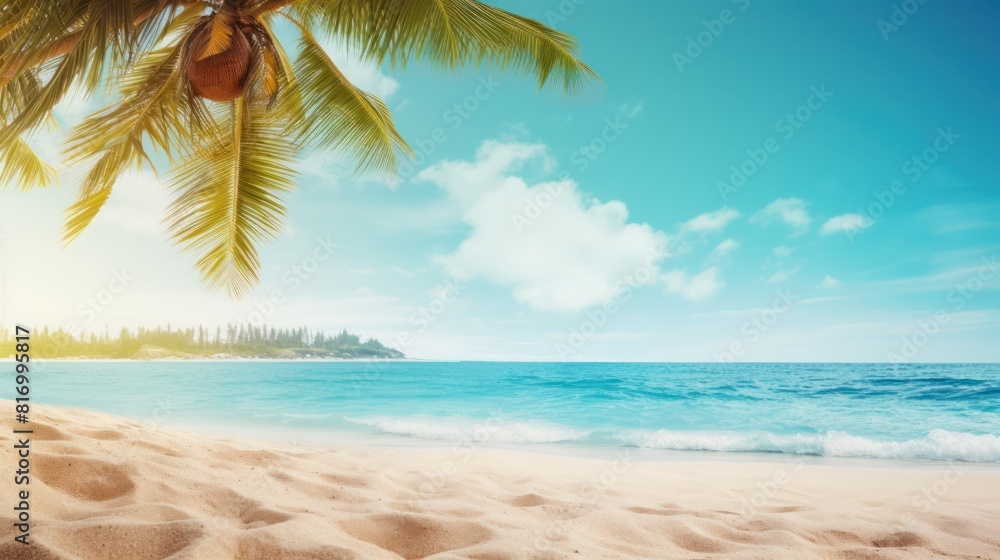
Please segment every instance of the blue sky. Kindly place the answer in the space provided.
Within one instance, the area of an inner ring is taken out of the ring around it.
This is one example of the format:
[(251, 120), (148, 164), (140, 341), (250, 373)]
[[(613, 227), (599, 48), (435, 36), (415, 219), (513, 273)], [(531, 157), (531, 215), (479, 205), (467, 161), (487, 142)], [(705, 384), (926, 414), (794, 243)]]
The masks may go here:
[[(761, 3), (749, 1), (619, 3), (498, 1), (500, 6), (541, 19), (580, 38), (585, 59), (605, 80), (579, 101), (536, 88), (529, 80), (472, 70), (456, 76), (413, 65), (402, 71), (372, 68), (330, 46), (351, 77), (385, 99), (418, 156), (396, 189), (352, 175), (348, 163), (312, 155), (300, 165), (299, 191), (290, 198), (289, 234), (263, 250), (263, 286), (244, 303), (202, 293), (188, 259), (170, 246), (158, 222), (165, 199), (160, 179), (148, 173), (129, 178), (92, 229), (65, 251), (55, 247), (60, 212), (73, 198), (74, 172), (64, 174), (62, 188), (25, 194), (0, 192), (3, 320), (69, 325), (88, 330), (156, 322), (184, 325), (264, 318), (270, 324), (356, 330), (422, 358), (577, 360), (995, 361), (1000, 358), (1000, 265), (997, 125), (1000, 121), (1000, 51), (994, 39), (1000, 8), (990, 2)], [(69, 124), (97, 105), (95, 100), (74, 99), (60, 107), (59, 121)], [(34, 142), (57, 160), (53, 134)]]

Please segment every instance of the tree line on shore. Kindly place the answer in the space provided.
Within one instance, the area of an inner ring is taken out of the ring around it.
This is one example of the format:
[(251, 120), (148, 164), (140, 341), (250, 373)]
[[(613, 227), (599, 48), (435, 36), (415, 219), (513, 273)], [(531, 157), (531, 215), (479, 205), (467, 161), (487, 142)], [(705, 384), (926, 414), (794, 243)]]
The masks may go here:
[[(361, 337), (344, 330), (334, 335), (328, 335), (322, 330), (311, 330), (305, 327), (281, 329), (260, 325), (230, 323), (225, 326), (176, 328), (171, 325), (130, 329), (124, 327), (114, 335), (107, 326), (102, 332), (73, 332), (58, 328), (54, 330), (46, 326), (31, 329), (29, 340), (32, 354), (42, 358), (109, 358), (206, 357), (315, 358), (378, 358), (401, 359), (406, 355), (372, 338), (362, 341)], [(0, 338), (4, 349), (0, 355), (13, 354), (15, 345), (13, 330), (0, 326)]]

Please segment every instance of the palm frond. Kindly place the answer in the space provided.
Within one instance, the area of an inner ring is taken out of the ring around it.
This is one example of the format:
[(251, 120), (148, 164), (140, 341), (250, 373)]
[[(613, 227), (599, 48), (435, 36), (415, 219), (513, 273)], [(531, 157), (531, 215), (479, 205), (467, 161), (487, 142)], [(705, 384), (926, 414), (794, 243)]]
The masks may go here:
[(9, 3), (0, 17), (6, 32), (3, 38), (4, 46), (3, 53), (0, 57), (0, 81), (8, 79), (25, 69), (35, 67), (45, 60), (66, 53), (68, 42), (75, 42), (90, 5), (80, 0), (54, 0), (50, 2), (40, 2), (34, 3), (22, 1)]
[(34, 69), (21, 73), (13, 78), (7, 83), (0, 87), (0, 121), (5, 122), (14, 117), (28, 105), (40, 92), (42, 85), (38, 69)]
[(309, 30), (303, 26), (299, 48), (299, 56), (296, 62), (296, 75), (300, 76), (298, 84), (302, 93), (302, 101), (308, 113), (305, 135), (307, 143), (323, 150), (339, 150), (355, 157), (359, 171), (370, 171), (385, 176), (395, 176), (398, 155), (411, 153), (405, 141), (395, 128), (390, 111), (380, 99), (359, 89), (348, 80), (332, 61)]
[(386, 62), (396, 67), (403, 67), (410, 61), (421, 59), (448, 69), (456, 69), (466, 65), (495, 68), (502, 72), (513, 71), (534, 74), (541, 88), (552, 80), (558, 80), (566, 91), (575, 93), (597, 78), (597, 74), (577, 57), (579, 49), (575, 38), (538, 22), (474, 0), (377, 0), (363, 1), (299, 0), (291, 4), (291, 10), (307, 22), (325, 27), (334, 35), (343, 37), (365, 57), (380, 63)]
[(177, 1), (147, 0), (56, 0), (37, 4), (34, 9), (25, 8), (29, 22), (16, 30), (7, 40), (0, 66), (6, 82), (48, 60), (55, 58), (53, 70), (36, 97), (0, 130), (0, 144), (8, 142), (40, 126), (58, 102), (62, 100), (74, 83), (80, 83), (88, 94), (102, 88), (104, 84), (127, 71), (145, 37), (160, 36), (159, 28), (166, 24), (167, 18), (153, 17), (164, 11), (172, 10)]
[[(92, 222), (103, 206), (121, 175), (130, 168), (140, 169), (144, 161), (153, 164), (143, 144), (146, 140), (173, 160), (175, 152), (190, 153), (198, 144), (200, 139), (197, 133), (202, 127), (190, 125), (192, 112), (197, 112), (202, 102), (190, 95), (184, 96), (182, 63), (186, 46), (182, 41), (152, 52), (142, 58), (122, 85), (122, 101), (88, 117), (76, 127), (67, 141), (65, 160), (71, 165), (99, 156), (81, 183), (79, 198), (68, 210), (62, 237), (63, 244), (71, 242)], [(196, 18), (187, 19), (187, 27), (194, 26)]]
[[(73, 166), (117, 144), (132, 143), (140, 145), (143, 136), (171, 159), (178, 150), (186, 154), (201, 138), (218, 136), (211, 132), (213, 122), (206, 120), (207, 110), (202, 102), (196, 102), (194, 97), (186, 94), (186, 85), (183, 76), (183, 64), (188, 46), (183, 40), (148, 53), (139, 60), (131, 72), (120, 83), (121, 100), (89, 116), (73, 130), (66, 142), (66, 163)], [(198, 22), (198, 10), (190, 8), (174, 18), (167, 30), (181, 35), (192, 29)]]
[(74, 128), (66, 142), (65, 160), (68, 165), (77, 164), (112, 147), (141, 139), (145, 133), (152, 143), (169, 155), (175, 149), (177, 136), (184, 126), (180, 121), (181, 112), (177, 102), (176, 95), (180, 88), (181, 72), (180, 58), (182, 47), (178, 45), (150, 53), (134, 72), (135, 83), (126, 83), (123, 88), (125, 95), (122, 100), (86, 118)]
[(212, 17), (209, 39), (201, 53), (195, 53), (199, 60), (224, 52), (231, 44), (233, 33), (231, 17), (228, 11), (223, 9), (215, 13)]
[(279, 41), (275, 40), (269, 25), (265, 26), (272, 39), (271, 44), (277, 62), (276, 66), (279, 85), (279, 92), (283, 101), (282, 105), (289, 128), (285, 133), (292, 134), (302, 128), (302, 124), (307, 122), (308, 116), (303, 103), (301, 89), (296, 78), (294, 66), (286, 51)]
[[(289, 137), (282, 133), (284, 125), (248, 94), (231, 103), (230, 136), (207, 151), (193, 155), (178, 165), (171, 180), (171, 188), (175, 197), (168, 210), (168, 229), (176, 243), (196, 257), (196, 266), (206, 286), (213, 291), (225, 290), (231, 298), (241, 298), (259, 283), (260, 264), (258, 246), (279, 234), (286, 210), (281, 197), (293, 189), (295, 173), (288, 163), (296, 156), (296, 147)], [(263, 79), (264, 63), (261, 55), (255, 55), (255, 75)], [(280, 108), (275, 108), (276, 114), (282, 114)]]
[(42, 160), (23, 139), (18, 138), (11, 142), (0, 146), (0, 189), (15, 185), (21, 190), (28, 190), (32, 188), (49, 186), (55, 184), (57, 180), (56, 170)]
[(113, 186), (117, 179), (125, 170), (130, 162), (129, 146), (122, 144), (109, 150), (93, 165), (85, 178), (77, 201), (66, 210), (67, 215), (62, 232), (61, 240), (62, 244), (68, 244), (82, 233), (96, 217), (110, 197)]

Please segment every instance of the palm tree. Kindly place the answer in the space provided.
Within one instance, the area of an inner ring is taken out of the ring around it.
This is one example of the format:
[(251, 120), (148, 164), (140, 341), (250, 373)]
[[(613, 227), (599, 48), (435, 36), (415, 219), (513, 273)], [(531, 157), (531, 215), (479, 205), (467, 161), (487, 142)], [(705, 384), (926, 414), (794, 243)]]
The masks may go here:
[[(112, 83), (118, 90), (114, 103), (86, 118), (70, 132), (65, 145), (65, 164), (87, 166), (77, 201), (68, 209), (62, 240), (68, 244), (93, 221), (123, 173), (147, 165), (154, 168), (151, 153), (163, 154), (172, 171), (168, 184), (173, 196), (164, 222), (175, 243), (194, 256), (204, 285), (239, 299), (259, 283), (258, 245), (277, 236), (286, 210), (281, 198), (294, 187), (293, 161), (305, 151), (337, 151), (354, 157), (358, 171), (395, 178), (398, 159), (411, 153), (382, 101), (352, 85), (322, 49), (316, 35), (339, 38), (364, 60), (398, 69), (419, 58), (445, 70), (473, 66), (527, 73), (536, 77), (540, 88), (555, 80), (566, 92), (577, 92), (597, 75), (578, 58), (576, 39), (540, 23), (473, 0), (6, 0), (0, 11), (0, 184), (26, 189), (54, 184), (57, 173), (34, 153), (26, 139), (51, 121), (51, 110), (74, 87), (101, 94)], [(299, 36), (291, 57), (276, 37), (275, 23), (282, 20)]]

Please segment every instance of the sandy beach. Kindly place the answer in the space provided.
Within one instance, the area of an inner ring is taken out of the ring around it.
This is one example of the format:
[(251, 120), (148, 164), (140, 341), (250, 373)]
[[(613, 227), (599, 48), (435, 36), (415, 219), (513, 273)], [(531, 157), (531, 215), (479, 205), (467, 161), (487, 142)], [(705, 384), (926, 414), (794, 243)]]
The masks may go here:
[[(432, 447), (352, 446), (320, 448), (211, 436), (164, 428), (151, 429), (140, 422), (83, 410), (33, 405), (30, 450), (30, 547), (15, 542), (11, 504), (24, 486), (15, 486), (14, 423), (5, 416), (2, 434), (3, 500), (0, 558), (7, 559), (377, 559), (420, 558), (493, 560), (523, 558), (841, 558), (845, 559), (1000, 558), (1000, 468), (968, 464), (897, 465), (866, 461), (831, 466), (777, 455), (773, 461), (669, 460), (607, 450), (588, 457), (464, 445)], [(1, 408), (13, 411), (13, 402), (0, 401)]]

